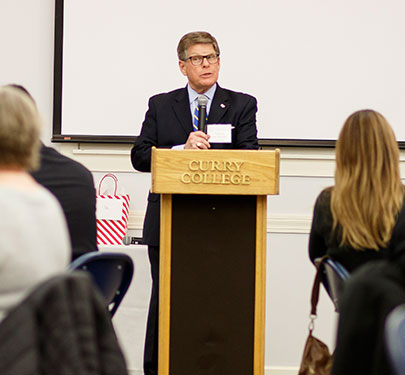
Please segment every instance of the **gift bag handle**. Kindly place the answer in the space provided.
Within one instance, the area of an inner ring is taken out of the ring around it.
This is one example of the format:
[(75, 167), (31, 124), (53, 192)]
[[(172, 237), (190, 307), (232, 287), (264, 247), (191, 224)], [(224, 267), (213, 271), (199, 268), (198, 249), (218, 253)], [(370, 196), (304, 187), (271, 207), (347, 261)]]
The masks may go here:
[(117, 195), (118, 179), (115, 174), (109, 173), (103, 176), (99, 183), (98, 195), (100, 195), (101, 185), (105, 178), (109, 177), (113, 179), (115, 184), (114, 195), (114, 196)]

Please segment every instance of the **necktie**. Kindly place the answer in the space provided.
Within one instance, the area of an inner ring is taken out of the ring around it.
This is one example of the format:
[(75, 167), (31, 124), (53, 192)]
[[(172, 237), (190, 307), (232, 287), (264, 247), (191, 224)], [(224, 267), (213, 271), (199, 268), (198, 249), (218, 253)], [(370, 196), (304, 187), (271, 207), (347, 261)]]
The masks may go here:
[(194, 112), (193, 119), (193, 131), (197, 131), (198, 129), (198, 123), (199, 113), (199, 109), (198, 105), (197, 105)]

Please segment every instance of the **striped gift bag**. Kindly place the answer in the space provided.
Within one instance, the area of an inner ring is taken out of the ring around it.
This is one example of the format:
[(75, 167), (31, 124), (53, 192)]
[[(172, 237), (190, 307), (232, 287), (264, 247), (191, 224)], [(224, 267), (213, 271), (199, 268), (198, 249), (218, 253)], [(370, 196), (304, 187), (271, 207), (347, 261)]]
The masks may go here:
[[(130, 198), (128, 194), (117, 195), (118, 183), (118, 178), (113, 174), (109, 173), (109, 174), (104, 175), (99, 184), (98, 194), (96, 195), (97, 201), (97, 208), (96, 212), (97, 220), (97, 245), (123, 245), (122, 241), (127, 232), (128, 225), (129, 205)], [(106, 178), (112, 178), (114, 182), (114, 188), (108, 196), (108, 191), (101, 195), (101, 185)]]

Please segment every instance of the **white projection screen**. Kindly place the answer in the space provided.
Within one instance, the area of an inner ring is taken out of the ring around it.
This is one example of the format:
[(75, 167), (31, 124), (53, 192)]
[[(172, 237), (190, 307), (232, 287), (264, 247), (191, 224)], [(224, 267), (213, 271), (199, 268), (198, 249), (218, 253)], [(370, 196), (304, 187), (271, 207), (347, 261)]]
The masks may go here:
[(179, 39), (187, 32), (200, 30), (209, 31), (217, 38), (221, 51), (221, 67), (219, 83), (222, 87), (251, 94), (258, 99), (257, 123), (260, 143), (266, 145), (333, 146), (344, 120), (354, 111), (366, 108), (379, 110), (393, 126), (401, 147), (405, 147), (405, 2), (401, 0), (207, 0), (198, 4), (183, 0), (164, 1), (115, 0), (55, 0), (55, 67), (54, 141), (132, 142), (139, 133), (150, 96), (185, 86), (186, 80), (179, 70), (176, 49)]

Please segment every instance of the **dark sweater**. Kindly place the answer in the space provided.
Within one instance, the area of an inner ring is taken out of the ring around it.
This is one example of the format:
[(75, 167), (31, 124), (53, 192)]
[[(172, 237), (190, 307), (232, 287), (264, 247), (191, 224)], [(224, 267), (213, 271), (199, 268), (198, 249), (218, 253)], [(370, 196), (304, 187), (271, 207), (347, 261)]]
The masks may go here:
[(387, 248), (383, 248), (378, 251), (371, 249), (366, 249), (359, 251), (347, 246), (339, 246), (340, 239), (338, 235), (334, 234), (332, 230), (333, 220), (330, 207), (331, 195), (331, 187), (322, 191), (318, 197), (315, 204), (312, 224), (309, 242), (309, 256), (312, 262), (317, 258), (327, 254), (339, 262), (350, 272), (362, 265), (370, 261), (388, 259), (405, 251), (405, 203), (398, 216), (396, 225), (393, 230), (391, 240)]

